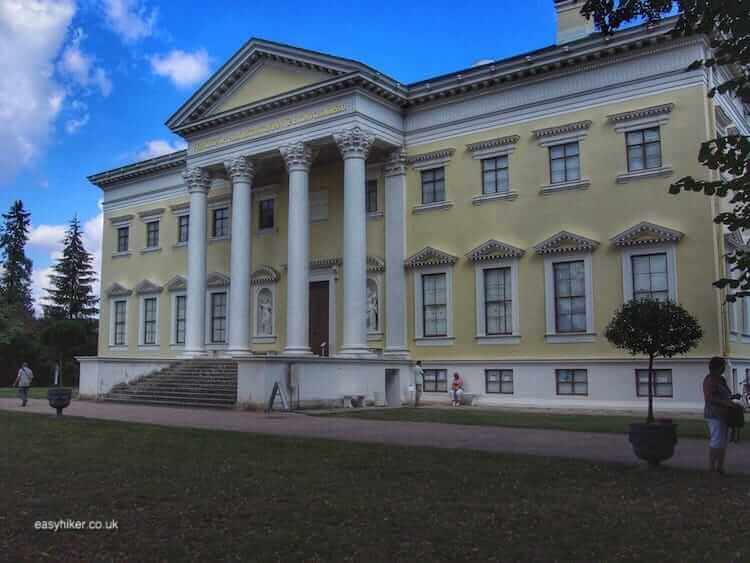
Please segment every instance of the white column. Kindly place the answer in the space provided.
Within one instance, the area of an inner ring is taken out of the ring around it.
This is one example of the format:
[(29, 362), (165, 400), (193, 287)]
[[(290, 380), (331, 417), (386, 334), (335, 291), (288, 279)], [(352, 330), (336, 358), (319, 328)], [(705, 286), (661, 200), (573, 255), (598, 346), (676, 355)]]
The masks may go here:
[(233, 187), (232, 205), (230, 274), (231, 278), (229, 329), (229, 352), (233, 355), (246, 355), (250, 353), (250, 322), (251, 317), (250, 304), (250, 287), (252, 262), (251, 249), (252, 224), (251, 185), (254, 174), (253, 164), (247, 157), (241, 156), (225, 163), (225, 167), (232, 181)]
[(309, 179), (309, 172), (313, 157), (312, 149), (306, 144), (299, 142), (279, 148), (289, 174), (288, 231), (286, 329), (286, 343), (283, 354), (292, 355), (311, 355), (309, 344)]
[(372, 135), (357, 127), (333, 134), (344, 161), (344, 201), (343, 258), (343, 335), (340, 355), (349, 356), (368, 355), (366, 318), (367, 312), (367, 259), (365, 185), (366, 179), (366, 159), (374, 139)]
[(183, 177), (190, 195), (190, 204), (188, 248), (186, 323), (186, 339), (184, 353), (189, 356), (202, 356), (205, 352), (206, 277), (207, 233), (207, 196), (210, 186), (210, 175), (202, 168), (190, 168), (183, 173)]
[(386, 327), (384, 355), (406, 358), (409, 354), (407, 343), (407, 333), (406, 276), (404, 265), (406, 253), (406, 158), (403, 149), (398, 149), (391, 154), (385, 167), (385, 246), (386, 280), (385, 291)]

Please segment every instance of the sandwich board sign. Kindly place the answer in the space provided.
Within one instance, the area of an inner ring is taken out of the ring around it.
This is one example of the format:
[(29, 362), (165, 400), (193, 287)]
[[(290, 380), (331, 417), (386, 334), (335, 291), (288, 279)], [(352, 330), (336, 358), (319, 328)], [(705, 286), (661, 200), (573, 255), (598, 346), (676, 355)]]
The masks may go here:
[(277, 380), (274, 385), (266, 407), (266, 413), (270, 413), (273, 409), (276, 402), (277, 398), (280, 399), (282, 406), (282, 410), (289, 411), (289, 401), (286, 394), (281, 386)]

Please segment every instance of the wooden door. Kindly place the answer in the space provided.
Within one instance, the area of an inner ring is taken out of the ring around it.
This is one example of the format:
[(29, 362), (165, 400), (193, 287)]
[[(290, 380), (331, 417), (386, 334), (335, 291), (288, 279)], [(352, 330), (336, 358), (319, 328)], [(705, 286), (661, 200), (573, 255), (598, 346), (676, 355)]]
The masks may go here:
[[(309, 301), (309, 341), (312, 352), (316, 355), (329, 355), (331, 343), (329, 341), (329, 281), (310, 282)], [(322, 348), (325, 343), (325, 350)]]

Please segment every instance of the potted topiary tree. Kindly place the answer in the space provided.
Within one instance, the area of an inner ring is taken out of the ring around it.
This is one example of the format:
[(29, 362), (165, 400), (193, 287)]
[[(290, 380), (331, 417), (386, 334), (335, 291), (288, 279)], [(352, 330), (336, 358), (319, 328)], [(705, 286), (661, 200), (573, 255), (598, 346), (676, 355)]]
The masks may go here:
[(658, 357), (672, 358), (676, 355), (683, 354), (694, 348), (703, 336), (703, 332), (697, 321), (682, 307), (672, 302), (647, 298), (630, 301), (617, 311), (605, 332), (606, 338), (618, 348), (627, 350), (633, 355), (645, 355), (649, 358), (648, 379), (648, 415), (645, 423), (634, 423), (630, 425), (629, 439), (637, 456), (654, 466), (672, 457), (677, 440), (676, 427), (671, 421), (655, 421), (653, 407), (654, 373), (654, 360)]

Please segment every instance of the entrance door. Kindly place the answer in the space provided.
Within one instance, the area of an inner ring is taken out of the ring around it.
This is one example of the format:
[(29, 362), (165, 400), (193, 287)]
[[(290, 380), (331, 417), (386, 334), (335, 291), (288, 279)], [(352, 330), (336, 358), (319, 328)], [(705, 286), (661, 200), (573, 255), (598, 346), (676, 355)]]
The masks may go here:
[(330, 355), (329, 328), (329, 281), (310, 282), (309, 297), (309, 340), (312, 353), (316, 355)]

